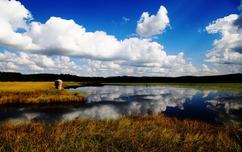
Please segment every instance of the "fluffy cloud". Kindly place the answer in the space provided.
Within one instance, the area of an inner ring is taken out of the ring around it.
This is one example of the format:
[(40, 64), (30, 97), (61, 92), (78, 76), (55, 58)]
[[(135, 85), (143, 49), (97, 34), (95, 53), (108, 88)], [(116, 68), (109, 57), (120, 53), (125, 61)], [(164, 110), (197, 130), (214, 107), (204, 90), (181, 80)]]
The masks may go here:
[(31, 37), (30, 37), (25, 34), (17, 32), (15, 31), (24, 30), (28, 30), (28, 26), (27, 22), (31, 20), (32, 18), (31, 14), (30, 13), (20, 2), (16, 1), (14, 1), (0, 0), (0, 44), (7, 45), (7, 46), (20, 48), (25, 50), (32, 49), (39, 49), (36, 45), (32, 43), (32, 41)]
[(77, 74), (78, 70), (82, 71), (81, 67), (76, 64), (75, 62), (71, 61), (69, 57), (61, 56), (57, 56), (49, 57), (45, 55), (41, 55), (25, 53), (23, 52), (15, 53), (7, 51), (2, 51), (4, 52), (0, 52), (0, 70), (3, 71), (20, 72), (24, 72), (28, 71), (28, 73), (37, 72), (42, 72), (47, 73), (45, 72), (56, 73), (66, 73)]
[[(1, 24), (2, 28), (7, 30), (0, 30), (2, 31), (0, 39), (1, 44), (17, 48), (18, 49), (35, 53), (51, 55), (56, 55), (73, 56), (83, 58), (98, 60), (122, 60), (126, 62), (133, 62), (130, 64), (139, 64), (154, 65), (161, 64), (162, 60), (167, 60), (168, 57), (163, 49), (163, 46), (158, 43), (145, 39), (133, 38), (126, 39), (119, 41), (114, 35), (108, 35), (105, 31), (87, 32), (83, 26), (76, 24), (73, 20), (69, 20), (63, 19), (59, 17), (52, 17), (47, 21), (43, 24), (39, 22), (34, 21), (27, 24), (25, 20), (30, 18), (29, 12), (18, 2), (14, 1), (9, 1), (1, 0), (1, 3), (8, 3), (11, 7), (12, 3), (18, 6), (24, 13), (15, 20), (22, 24), (19, 24), (16, 29), (12, 26), (16, 23), (6, 19), (3, 19), (4, 21), (10, 28), (9, 32), (5, 32), (9, 30)], [(18, 28), (23, 28), (27, 31), (20, 33), (16, 32)], [(3, 14), (7, 14), (5, 9), (0, 11)]]
[(86, 32), (86, 29), (82, 26), (77, 24), (72, 20), (67, 20), (57, 17), (52, 17), (44, 24), (39, 23), (35, 22), (32, 22), (30, 30), (27, 34), (32, 38), (34, 43), (38, 45), (41, 49), (37, 52), (44, 54), (56, 54), (72, 56), (77, 56), (85, 58), (105, 59), (112, 59), (116, 57), (116, 55), (120, 49), (121, 45), (119, 41), (115, 37), (111, 35), (107, 35), (106, 33), (102, 31), (90, 32)]
[(157, 13), (156, 15), (152, 15), (150, 16), (148, 12), (144, 12), (141, 16), (140, 20), (138, 22), (136, 29), (137, 34), (142, 37), (149, 37), (155, 35), (160, 34), (164, 31), (167, 26), (169, 26), (169, 19), (167, 15), (168, 12), (164, 6), (160, 6), (160, 8)]
[(132, 38), (125, 39), (120, 41), (115, 38), (117, 37), (108, 34), (102, 31), (91, 32), (87, 32), (85, 28), (77, 24), (72, 20), (67, 20), (57, 17), (52, 17), (44, 24), (39, 23), (35, 22), (32, 22), (30, 31), (25, 34), (32, 38), (33, 43), (39, 46), (41, 49), (32, 51), (42, 54), (55, 55), (55, 54), (69, 56), (73, 56), (82, 58), (86, 58), (96, 60), (108, 60), (110, 61), (117, 60), (125, 62), (127, 64), (131, 64), (139, 66), (161, 66), (162, 63), (170, 62), (166, 60), (169, 60), (177, 57), (174, 56), (167, 56), (163, 46), (156, 42), (152, 42), (152, 41), (148, 39)]
[[(186, 63), (184, 55), (182, 52), (176, 55), (168, 55), (165, 51), (162, 45), (149, 39), (135, 37), (118, 40), (115, 36), (110, 35), (103, 31), (88, 32), (83, 26), (76, 23), (72, 20), (63, 19), (59, 17), (52, 17), (44, 23), (33, 21), (31, 13), (19, 2), (14, 0), (10, 1), (4, 0), (0, 0), (0, 45), (14, 49), (16, 53), (7, 51), (0, 53), (0, 71), (17, 71), (27, 73), (35, 72), (68, 73), (89, 76), (102, 76), (125, 75), (134, 75), (139, 76), (143, 75), (150, 76), (167, 76), (192, 75), (215, 74), (217, 70), (210, 70), (208, 67), (196, 68), (190, 63)], [(144, 20), (139, 22), (137, 29), (143, 29), (143, 36), (161, 33), (169, 23), (165, 7), (161, 6), (156, 15), (149, 16), (148, 12), (142, 14)], [(11, 13), (14, 9), (15, 13)], [(151, 31), (148, 30), (150, 27)]]
[(59, 56), (53, 56), (41, 55), (29, 53), (21, 52), (15, 53), (8, 51), (0, 51), (0, 71), (10, 71), (14, 72), (35, 73), (66, 73), (73, 74), (81, 76), (118, 76), (122, 75), (145, 76), (158, 76), (156, 75), (165, 76), (172, 76), (187, 75), (187, 73), (194, 75), (198, 75), (217, 74), (217, 71), (209, 69), (205, 64), (200, 68), (196, 68), (190, 63), (186, 63), (183, 57), (183, 54), (180, 54), (179, 60), (174, 58), (167, 63), (157, 67), (153, 66), (138, 66), (130, 65), (127, 63), (119, 61), (105, 61), (85, 59), (77, 59), (74, 61), (73, 57)]
[[(17, 1), (13, 1), (1, 0), (0, 3), (0, 16), (1, 20), (6, 22), (9, 23), (12, 29), (15, 30), (19, 28), (27, 28), (26, 21), (32, 19), (31, 13), (19, 2)], [(14, 14), (13, 12), (14, 10)]]
[(214, 41), (214, 48), (210, 51), (207, 54), (207, 61), (210, 62), (222, 64), (234, 64), (241, 65), (242, 63), (242, 38), (241, 17), (236, 14), (232, 14), (230, 15), (216, 20), (206, 27), (207, 32), (211, 34), (217, 33), (221, 34), (221, 38)]

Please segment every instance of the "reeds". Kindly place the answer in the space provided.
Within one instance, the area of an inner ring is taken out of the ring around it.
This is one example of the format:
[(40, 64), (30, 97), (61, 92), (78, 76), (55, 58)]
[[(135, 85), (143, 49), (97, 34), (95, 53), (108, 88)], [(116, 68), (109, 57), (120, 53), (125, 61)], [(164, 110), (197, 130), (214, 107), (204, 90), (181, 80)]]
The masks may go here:
[(52, 124), (36, 122), (27, 125), (15, 126), (7, 124), (0, 126), (0, 151), (152, 151), (222, 151), (241, 151), (240, 138), (242, 131), (238, 126), (226, 126), (212, 125), (202, 122), (187, 120), (180, 120), (173, 118), (169, 118), (162, 116), (147, 116), (145, 117), (133, 117), (123, 118), (116, 120), (77, 120), (69, 122)]

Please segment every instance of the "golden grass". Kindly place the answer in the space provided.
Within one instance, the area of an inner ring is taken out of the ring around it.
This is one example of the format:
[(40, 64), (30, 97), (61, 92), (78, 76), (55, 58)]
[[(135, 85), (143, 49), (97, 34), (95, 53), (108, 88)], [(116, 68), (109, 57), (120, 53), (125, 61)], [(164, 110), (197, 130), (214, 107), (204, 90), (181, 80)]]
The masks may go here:
[(54, 87), (52, 82), (0, 82), (0, 92), (30, 92), (43, 90), (47, 90), (52, 88)]
[[(60, 91), (54, 88), (54, 83), (52, 82), (0, 82), (0, 104), (25, 103), (24, 104), (32, 103), (30, 104), (43, 103), (64, 102), (84, 102), (84, 97), (79, 94), (70, 92), (63, 90)], [(64, 82), (64, 85), (71, 85), (74, 83)]]
[(77, 120), (69, 122), (52, 124), (36, 122), (26, 125), (15, 126), (6, 124), (0, 126), (0, 151), (148, 151), (152, 152), (157, 151), (219, 151), (230, 151), (232, 152), (241, 151), (241, 140), (239, 136), (242, 132), (240, 128), (236, 126), (216, 126), (201, 122), (186, 120), (180, 120), (173, 118), (169, 118), (162, 116), (147, 116), (145, 117), (129, 117), (116, 120)]

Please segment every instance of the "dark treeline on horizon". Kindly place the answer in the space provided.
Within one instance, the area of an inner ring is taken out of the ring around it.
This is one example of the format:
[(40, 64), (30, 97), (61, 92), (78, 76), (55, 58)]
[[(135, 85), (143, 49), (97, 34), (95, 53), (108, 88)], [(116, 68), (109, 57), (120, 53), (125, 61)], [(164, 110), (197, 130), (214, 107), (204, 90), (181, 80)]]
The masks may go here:
[(139, 77), (125, 76), (109, 77), (103, 78), (105, 77), (82, 77), (74, 75), (64, 74), (25, 74), (10, 72), (0, 72), (0, 81), (53, 81), (57, 79), (61, 79), (64, 81), (76, 81), (80, 82), (99, 83), (151, 83), (242, 83), (242, 75), (241, 73), (235, 74), (222, 75), (210, 76), (193, 76), (171, 77)]

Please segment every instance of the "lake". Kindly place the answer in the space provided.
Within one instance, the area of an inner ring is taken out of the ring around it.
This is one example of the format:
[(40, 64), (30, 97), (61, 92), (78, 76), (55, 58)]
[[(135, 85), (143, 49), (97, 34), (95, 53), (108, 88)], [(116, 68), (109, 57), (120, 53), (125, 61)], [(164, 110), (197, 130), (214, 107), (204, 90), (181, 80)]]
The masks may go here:
[(159, 115), (163, 115), (171, 117), (175, 117), (181, 119), (190, 119), (204, 121), (211, 123), (225, 123), (230, 122), (242, 124), (242, 92), (224, 92), (213, 90), (200, 90), (188, 88), (161, 86), (119, 86), (105, 85), (107, 86), (102, 86), (94, 87), (96, 86), (81, 87), (74, 89), (68, 89), (87, 93), (88, 95), (85, 104), (60, 104), (38, 105), (4, 105), (0, 106), (0, 121), (5, 122), (10, 122), (15, 124), (24, 123), (29, 123), (32, 121), (48, 121), (52, 122), (59, 121), (68, 121), (76, 119), (88, 118), (99, 119), (116, 119), (125, 116), (136, 116)]

